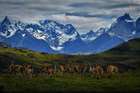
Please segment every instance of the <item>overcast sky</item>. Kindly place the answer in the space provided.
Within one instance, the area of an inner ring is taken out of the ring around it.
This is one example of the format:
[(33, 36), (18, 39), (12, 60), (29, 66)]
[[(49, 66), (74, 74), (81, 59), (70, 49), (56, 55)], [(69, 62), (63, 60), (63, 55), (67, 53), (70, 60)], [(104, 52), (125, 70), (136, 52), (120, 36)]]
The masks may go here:
[(116, 18), (124, 14), (125, 13), (130, 13), (130, 14), (133, 18), (137, 18), (140, 17), (140, 0), (0, 0), (0, 20), (1, 20), (5, 17), (3, 16), (8, 16), (13, 19), (20, 20), (26, 22), (37, 22), (38, 20), (51, 19), (65, 24), (70, 23), (74, 25), (80, 33), (88, 32), (90, 30), (95, 30), (101, 27), (106, 27), (110, 25)]

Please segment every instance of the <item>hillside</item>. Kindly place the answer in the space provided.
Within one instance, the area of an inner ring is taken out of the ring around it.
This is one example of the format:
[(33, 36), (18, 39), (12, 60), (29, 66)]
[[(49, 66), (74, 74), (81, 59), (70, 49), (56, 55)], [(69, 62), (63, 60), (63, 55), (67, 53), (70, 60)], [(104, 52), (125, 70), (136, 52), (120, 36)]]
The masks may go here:
[(129, 64), (140, 65), (139, 63), (140, 59), (139, 60), (140, 54), (140, 39), (134, 39), (136, 40), (131, 40), (127, 43), (125, 43), (121, 45), (106, 52), (100, 54), (94, 55), (85, 55), (87, 56), (79, 55), (74, 56), (66, 55), (48, 54), (44, 53), (36, 52), (29, 50), (23, 49), (19, 49), (7, 47), (2, 43), (2, 46), (0, 48), (0, 64), (1, 68), (4, 68), (11, 63), (15, 63), (19, 64), (26, 63), (30, 63), (34, 65), (34, 66), (43, 65), (45, 63), (57, 64), (62, 63), (81, 63), (91, 64), (98, 63), (104, 64), (105, 63), (122, 63)]
[(20, 49), (5, 47), (0, 47), (0, 67), (1, 69), (6, 68), (9, 64), (14, 63), (19, 64), (28, 63), (34, 65), (32, 66), (37, 66), (42, 64), (44, 61), (44, 63), (50, 61), (60, 59), (64, 56), (58, 55), (49, 55), (45, 53), (34, 52), (34, 51), (24, 49)]
[(114, 54), (118, 54), (121, 55), (119, 54), (124, 55), (134, 55), (139, 56), (140, 54), (140, 39), (133, 39), (135, 40), (131, 40), (122, 44), (117, 47), (113, 48), (110, 50), (104, 53), (107, 54), (105, 53), (109, 54), (108, 53)]

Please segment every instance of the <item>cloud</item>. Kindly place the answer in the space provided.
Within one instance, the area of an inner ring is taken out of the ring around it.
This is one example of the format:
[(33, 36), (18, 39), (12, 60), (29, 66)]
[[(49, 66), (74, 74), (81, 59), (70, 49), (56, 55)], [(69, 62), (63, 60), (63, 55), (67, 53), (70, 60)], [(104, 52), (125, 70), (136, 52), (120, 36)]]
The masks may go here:
[(11, 1), (13, 0), (9, 1), (5, 1), (1, 0), (0, 2), (1, 6), (2, 4), (5, 5), (22, 5), (27, 4), (23, 1), (19, 1), (21, 2), (17, 1)]
[(92, 7), (96, 4), (94, 3), (83, 2), (79, 3), (75, 3), (68, 5), (72, 7), (78, 7), (80, 8), (83, 7), (81, 8), (86, 7)]
[(70, 23), (76, 26), (77, 30), (80, 32), (87, 32), (92, 29), (96, 29), (110, 25), (113, 21), (114, 19), (124, 14), (125, 12), (130, 13), (131, 16), (135, 18), (139, 17), (140, 13), (140, 7), (139, 9), (140, 4), (140, 0), (0, 0), (0, 19), (1, 21), (4, 17), (5, 16), (9, 16), (14, 19), (19, 20), (26, 22), (36, 22), (43, 19), (49, 19), (58, 21), (65, 24)]
[(56, 15), (53, 15), (49, 17), (49, 19), (53, 19), (61, 23), (66, 23), (64, 24), (70, 23), (74, 25), (81, 33), (88, 32), (90, 30), (94, 30), (95, 31), (101, 27), (108, 27), (111, 22), (112, 24), (112, 20), (106, 20), (98, 18), (94, 17), (96, 18), (92, 17), (88, 17), (76, 16), (70, 16), (63, 14), (58, 15), (60, 14)]
[(83, 8), (81, 9), (86, 8), (96, 8), (99, 9), (97, 8), (102, 9), (112, 9), (117, 8), (132, 7), (139, 7), (140, 5), (140, 3), (134, 2), (135, 1), (123, 0), (124, 1), (120, 0), (101, 0), (103, 1), (99, 0), (98, 2), (96, 1), (97, 2), (92, 1), (94, 2), (88, 2), (90, 3), (86, 2), (73, 3), (69, 5), (69, 6), (77, 8)]
[(64, 13), (68, 16), (77, 16), (86, 17), (90, 17), (103, 18), (107, 19), (116, 18), (118, 16), (111, 14), (113, 15), (101, 14), (92, 14), (88, 13), (84, 12), (86, 13), (82, 12), (77, 12), (73, 13)]
[(112, 9), (119, 8), (132, 7), (136, 7), (140, 6), (140, 4), (132, 3), (123, 3), (119, 4), (116, 4), (108, 6), (103, 7), (101, 8)]

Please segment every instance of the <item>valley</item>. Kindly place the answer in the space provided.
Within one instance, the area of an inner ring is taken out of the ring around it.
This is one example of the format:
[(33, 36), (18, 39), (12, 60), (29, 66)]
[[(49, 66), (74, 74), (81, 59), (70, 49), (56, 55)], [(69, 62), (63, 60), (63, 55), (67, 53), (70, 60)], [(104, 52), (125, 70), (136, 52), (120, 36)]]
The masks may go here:
[[(37, 52), (25, 49), (10, 48), (10, 47), (4, 44), (1, 44), (0, 51), (0, 83), (0, 90), (6, 92), (28, 91), (33, 92), (33, 91), (44, 92), (46, 91), (51, 92), (55, 92), (80, 91), (99, 92), (120, 92), (118, 91), (130, 92), (134, 91), (136, 92), (140, 90), (139, 80), (140, 78), (140, 74), (139, 70), (140, 66), (139, 45), (140, 47), (139, 39), (136, 39), (129, 42), (130, 43), (125, 43), (104, 53), (93, 55), (66, 55), (54, 54), (50, 54), (39, 52)], [(116, 74), (109, 78), (105, 77), (103, 77), (99, 79), (96, 78), (90, 74), (86, 73), (87, 74), (82, 75), (75, 73), (65, 73), (62, 75), (61, 73), (57, 73), (52, 76), (44, 75), (35, 75), (31, 78), (26, 77), (19, 74), (15, 75), (7, 74), (7, 70), (8, 66), (12, 63), (17, 64), (30, 64), (35, 68), (39, 68), (44, 65), (47, 64), (57, 65), (60, 64), (87, 64), (91, 65), (98, 64), (104, 65), (108, 64), (112, 64), (117, 65), (120, 69), (124, 69), (124, 71), (118, 74)]]

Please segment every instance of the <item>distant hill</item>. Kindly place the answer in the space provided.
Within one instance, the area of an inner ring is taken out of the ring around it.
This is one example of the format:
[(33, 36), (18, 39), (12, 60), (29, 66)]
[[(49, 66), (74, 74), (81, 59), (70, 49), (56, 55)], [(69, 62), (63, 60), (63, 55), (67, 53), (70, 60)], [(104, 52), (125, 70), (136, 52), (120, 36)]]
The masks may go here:
[(135, 39), (133, 40), (128, 41), (130, 42), (126, 42), (116, 47), (111, 49), (111, 50), (105, 52), (102, 54), (109, 54), (107, 53), (115, 55), (117, 54), (120, 55), (131, 55), (140, 56), (140, 39)]
[(3, 42), (0, 42), (0, 47), (6, 47), (4, 48), (8, 47), (6, 48), (11, 47), (10, 45)]

